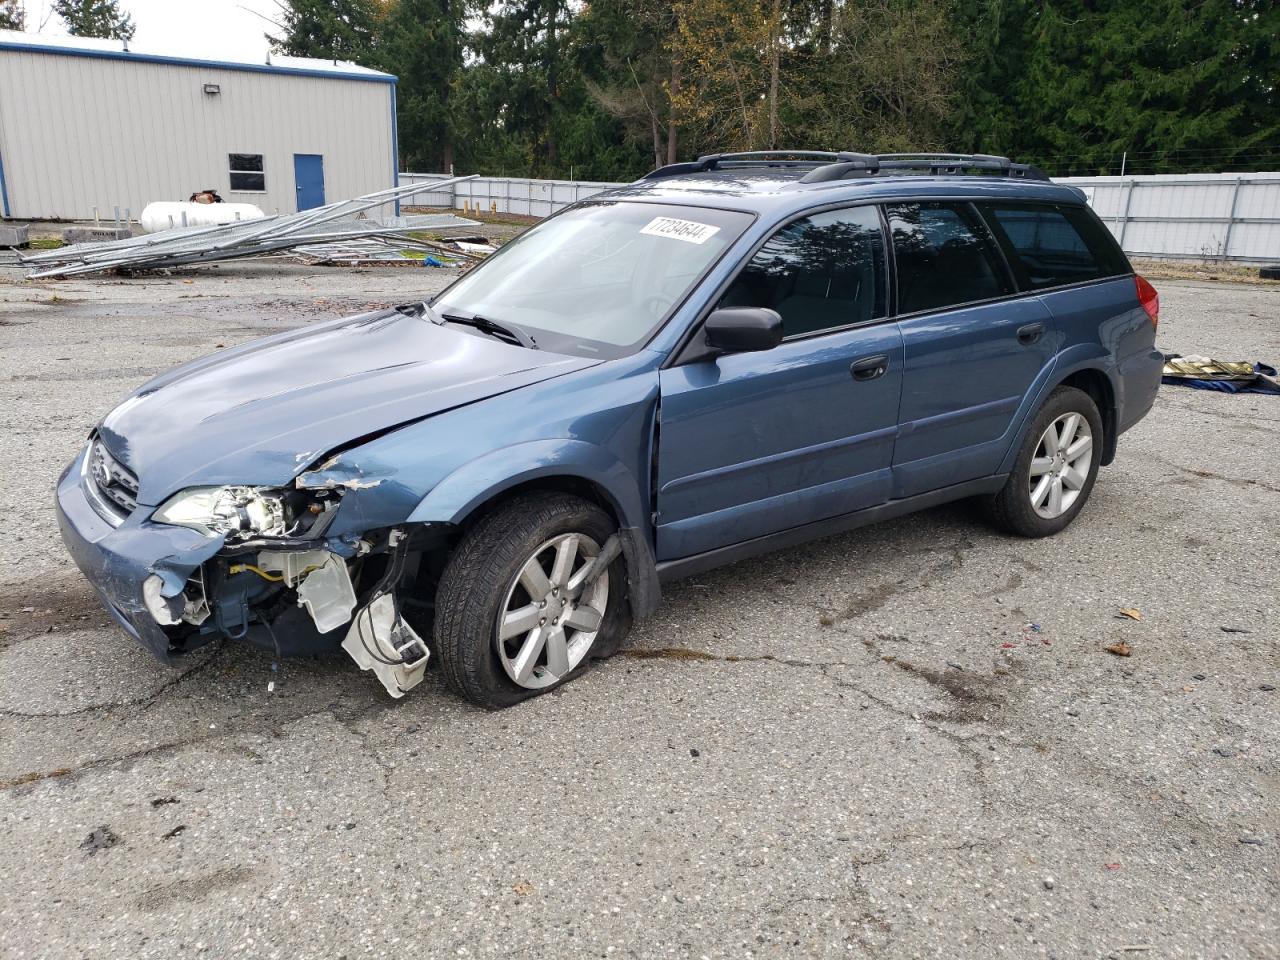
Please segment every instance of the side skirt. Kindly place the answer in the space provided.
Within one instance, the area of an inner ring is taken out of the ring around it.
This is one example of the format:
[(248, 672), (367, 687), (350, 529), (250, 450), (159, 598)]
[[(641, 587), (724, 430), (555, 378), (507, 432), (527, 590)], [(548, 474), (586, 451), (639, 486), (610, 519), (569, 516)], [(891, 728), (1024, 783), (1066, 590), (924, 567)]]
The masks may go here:
[(762, 554), (845, 532), (874, 523), (894, 518), (956, 500), (997, 492), (1005, 484), (1007, 473), (968, 481), (902, 499), (892, 500), (876, 506), (791, 528), (753, 539), (682, 558), (658, 563), (657, 570), (660, 581), (669, 582)]

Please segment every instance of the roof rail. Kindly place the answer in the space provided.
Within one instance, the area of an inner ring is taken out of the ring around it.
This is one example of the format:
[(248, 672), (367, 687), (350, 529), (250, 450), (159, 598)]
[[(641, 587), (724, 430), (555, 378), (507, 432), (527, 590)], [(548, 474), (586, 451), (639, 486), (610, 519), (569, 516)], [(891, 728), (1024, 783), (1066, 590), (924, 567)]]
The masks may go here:
[[(967, 171), (989, 171), (1000, 177), (1046, 181), (1050, 179), (1043, 171), (1033, 165), (1014, 163), (1006, 157), (980, 154), (924, 153), (875, 154), (876, 165), (870, 172), (906, 171), (913, 170), (927, 171), (931, 175), (962, 175)], [(802, 178), (802, 182), (817, 182), (869, 175), (866, 168), (848, 164), (832, 164), (814, 170)]]
[(652, 180), (710, 171), (731, 166), (812, 167), (799, 181), (806, 184), (869, 176), (892, 171), (926, 171), (931, 175), (962, 175), (969, 171), (988, 172), (1000, 177), (1045, 181), (1051, 179), (1043, 171), (1033, 165), (1016, 163), (1005, 157), (984, 154), (920, 153), (866, 154), (851, 152), (792, 150), (768, 150), (704, 155), (694, 161), (665, 165), (645, 175), (641, 180)]
[(869, 159), (868, 155), (833, 151), (787, 150), (761, 150), (707, 155), (701, 156), (695, 161), (670, 164), (659, 168), (645, 175), (641, 180), (650, 180), (695, 173), (706, 172), (728, 166), (760, 166), (775, 167), (822, 166), (837, 163)]

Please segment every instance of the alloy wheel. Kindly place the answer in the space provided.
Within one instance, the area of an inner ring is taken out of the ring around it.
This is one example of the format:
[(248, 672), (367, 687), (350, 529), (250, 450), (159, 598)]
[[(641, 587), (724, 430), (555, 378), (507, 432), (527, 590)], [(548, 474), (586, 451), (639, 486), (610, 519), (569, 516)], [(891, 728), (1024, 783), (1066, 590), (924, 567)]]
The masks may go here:
[(1030, 465), (1029, 476), (1029, 493), (1032, 506), (1037, 515), (1045, 519), (1055, 519), (1066, 513), (1077, 501), (1090, 475), (1093, 456), (1093, 438), (1087, 419), (1080, 413), (1071, 412), (1061, 416), (1050, 423), (1042, 435)]
[(599, 543), (584, 534), (568, 533), (547, 540), (528, 557), (508, 589), (495, 626), (494, 644), (506, 674), (519, 686), (530, 689), (544, 688), (561, 680), (580, 664), (593, 644), (607, 608), (610, 576), (606, 570), (593, 583), (583, 585), (592, 560), (600, 553)]

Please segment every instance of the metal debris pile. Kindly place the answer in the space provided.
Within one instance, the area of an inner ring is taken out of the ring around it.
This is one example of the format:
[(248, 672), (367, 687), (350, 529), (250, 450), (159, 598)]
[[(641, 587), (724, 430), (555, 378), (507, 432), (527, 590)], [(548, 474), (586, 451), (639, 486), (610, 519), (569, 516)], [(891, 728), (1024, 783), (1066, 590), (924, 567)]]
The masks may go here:
[[(479, 222), (451, 214), (374, 219), (366, 212), (421, 193), (439, 189), (441, 182), (409, 184), (301, 212), (217, 226), (170, 230), (123, 240), (80, 244), (19, 256), (31, 268), (30, 279), (62, 277), (115, 270), (154, 270), (256, 257), (294, 255), (309, 263), (404, 260), (406, 250), (410, 259), (432, 255), (433, 249), (454, 258), (475, 259), (477, 255), (410, 235), (422, 231), (474, 230)], [(474, 178), (469, 176), (449, 179), (445, 185)]]
[[(459, 261), (477, 261), (496, 248), (475, 249), (450, 237), (437, 242), (420, 238), (406, 232), (333, 242), (322, 242), (294, 248), (290, 254), (293, 258), (310, 265), (328, 265), (335, 264), (354, 265), (370, 263), (383, 264), (394, 263), (435, 266), (450, 265)], [(410, 222), (404, 229), (415, 232), (427, 230), (436, 231), (464, 226), (472, 222), (459, 217), (451, 217), (457, 223), (441, 224), (440, 214), (399, 218)]]

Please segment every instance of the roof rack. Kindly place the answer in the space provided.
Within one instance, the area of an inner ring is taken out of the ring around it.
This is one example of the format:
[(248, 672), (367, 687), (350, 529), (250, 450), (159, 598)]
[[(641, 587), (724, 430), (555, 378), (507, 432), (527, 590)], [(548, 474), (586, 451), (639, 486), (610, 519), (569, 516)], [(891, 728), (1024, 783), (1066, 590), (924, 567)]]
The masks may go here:
[(731, 167), (811, 167), (799, 182), (811, 183), (872, 176), (887, 171), (922, 171), (934, 176), (961, 175), (974, 171), (1008, 178), (1047, 181), (1051, 179), (1043, 171), (1033, 165), (1016, 163), (1005, 157), (981, 154), (925, 153), (866, 154), (851, 152), (792, 150), (768, 150), (704, 155), (694, 161), (666, 165), (647, 174), (641, 179), (652, 180), (704, 172)]
[(728, 167), (820, 167), (837, 163), (875, 159), (868, 155), (845, 152), (797, 150), (764, 150), (705, 155), (701, 156), (695, 161), (670, 164), (659, 168), (645, 175), (641, 180), (649, 180), (711, 171)]
[(809, 183), (843, 179), (853, 176), (865, 176), (884, 171), (924, 171), (933, 176), (962, 175), (969, 171), (990, 172), (999, 177), (1045, 181), (1051, 179), (1041, 169), (1028, 164), (1013, 163), (1008, 157), (980, 154), (925, 153), (900, 153), (865, 156), (854, 162), (838, 162), (816, 168), (801, 178), (801, 182)]

